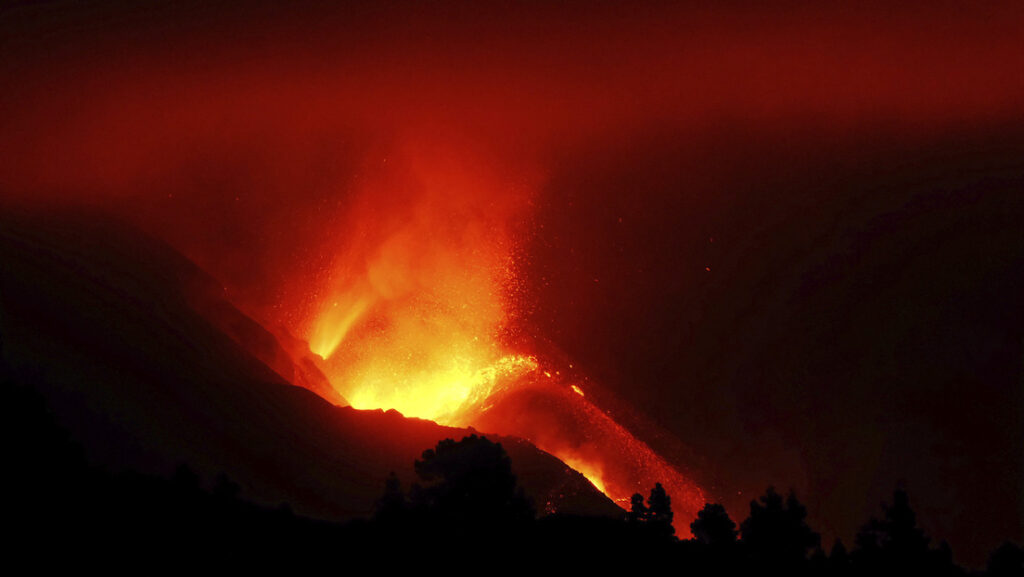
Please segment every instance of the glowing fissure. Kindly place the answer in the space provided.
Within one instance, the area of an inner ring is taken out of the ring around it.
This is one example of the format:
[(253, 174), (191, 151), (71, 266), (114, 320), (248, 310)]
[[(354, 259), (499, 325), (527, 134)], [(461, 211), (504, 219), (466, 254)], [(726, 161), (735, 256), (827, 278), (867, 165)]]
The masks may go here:
[(401, 363), (377, 372), (372, 365), (368, 371), (356, 377), (357, 383), (352, 389), (351, 405), (361, 409), (392, 408), (406, 416), (424, 418), (449, 426), (471, 426), (472, 409), (483, 406), (491, 395), (523, 374), (538, 369), (537, 361), (533, 356), (505, 355), (489, 366), (477, 367), (466, 358), (451, 358), (447, 367), (439, 367), (435, 370), (403, 371)]

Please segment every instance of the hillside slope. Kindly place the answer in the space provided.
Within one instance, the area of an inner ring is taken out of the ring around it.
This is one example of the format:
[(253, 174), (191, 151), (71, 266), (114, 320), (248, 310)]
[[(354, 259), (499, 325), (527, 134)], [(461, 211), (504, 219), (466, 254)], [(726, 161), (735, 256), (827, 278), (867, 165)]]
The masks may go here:
[[(186, 462), (206, 479), (223, 472), (239, 483), (246, 498), (272, 505), (287, 502), (297, 514), (339, 521), (368, 514), (391, 470), (407, 483), (413, 480), (412, 461), (442, 438), (459, 438), (471, 432), (380, 411), (362, 411), (335, 405), (307, 389), (326, 383), (313, 367), (299, 367), (272, 335), (220, 297), (217, 283), (170, 247), (118, 222), (93, 214), (31, 214), (8, 211), (0, 220), (0, 322), (4, 359), (16, 372), (32, 374), (56, 419), (85, 449), (89, 462), (117, 471), (128, 470), (164, 475)], [(518, 477), (541, 511), (615, 515), (618, 509), (580, 475), (551, 456), (516, 438), (498, 438), (510, 453)]]

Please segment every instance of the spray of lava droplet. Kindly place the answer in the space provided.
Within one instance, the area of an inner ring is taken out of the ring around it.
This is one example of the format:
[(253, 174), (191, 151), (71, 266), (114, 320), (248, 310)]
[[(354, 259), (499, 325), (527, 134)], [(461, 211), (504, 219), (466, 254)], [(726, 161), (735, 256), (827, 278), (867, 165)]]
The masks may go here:
[[(516, 329), (512, 294), (518, 289), (512, 227), (525, 217), (530, 206), (530, 189), (505, 183), (478, 165), (421, 148), (406, 150), (375, 178), (368, 179), (343, 220), (349, 227), (336, 255), (318, 314), (310, 326), (310, 348), (325, 359), (330, 381), (354, 407), (362, 409), (395, 409), (407, 416), (429, 419), (448, 426), (471, 426), (496, 433), (525, 437), (588, 478), (600, 490), (622, 506), (633, 492), (645, 492), (658, 481), (667, 487), (684, 512), (694, 512), (704, 504), (701, 490), (605, 413), (593, 405), (578, 384), (563, 381), (541, 366), (536, 355), (508, 349), (505, 337)], [(516, 393), (546, 395), (563, 414), (555, 418), (526, 409), (510, 411), (519, 398)]]

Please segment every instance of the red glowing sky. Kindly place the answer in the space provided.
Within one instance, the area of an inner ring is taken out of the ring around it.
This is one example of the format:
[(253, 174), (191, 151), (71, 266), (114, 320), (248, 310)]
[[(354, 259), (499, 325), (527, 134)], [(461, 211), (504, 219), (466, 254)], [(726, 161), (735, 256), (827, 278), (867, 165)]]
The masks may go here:
[[(58, 4), (6, 8), (2, 106), (0, 184), (8, 195), (82, 197), (124, 205), (216, 271), (264, 313), (300, 299), (286, 286), (312, 258), (309, 236), (322, 239), (339, 215), (331, 204), (408, 141), (473, 157), (510, 183), (538, 184), (572, 158), (586, 158), (587, 149), (644, 138), (652, 130), (672, 133), (674, 141), (701, 143), (737, 126), (756, 134), (853, 133), (884, 131), (912, 141), (966, 126), (999, 125), (1017, 117), (1024, 99), (1019, 5), (972, 10), (955, 6), (847, 8), (681, 7), (512, 3), (481, 11), (470, 3), (445, 3), (411, 9), (398, 2), (355, 7), (305, 2), (285, 9), (268, 3), (238, 10), (229, 3), (157, 4), (144, 10), (112, 2)], [(680, 160), (691, 163), (693, 180), (715, 180), (731, 170), (726, 161), (713, 168), (692, 152)]]
[(772, 131), (805, 127), (842, 131), (869, 126), (923, 135), (958, 126), (1002, 122), (1018, 113), (1024, 94), (1019, 43), (1021, 8), (956, 9), (718, 8), (664, 10), (640, 5), (590, 7), (511, 4), (480, 12), (469, 4), (447, 3), (411, 10), (385, 3), (357, 9), (300, 4), (300, 8), (257, 7), (240, 16), (224, 6), (142, 10), (80, 8), (65, 14), (59, 4), (8, 8), (4, 68), (10, 79), (5, 96), (3, 183), (17, 189), (90, 184), (128, 189), (210, 150), (273, 155), (275, 166), (309, 165), (333, 143), (395, 136), (454, 133), (508, 162), (536, 162), (594, 139), (615, 139), (654, 126), (699, 134), (736, 122)]

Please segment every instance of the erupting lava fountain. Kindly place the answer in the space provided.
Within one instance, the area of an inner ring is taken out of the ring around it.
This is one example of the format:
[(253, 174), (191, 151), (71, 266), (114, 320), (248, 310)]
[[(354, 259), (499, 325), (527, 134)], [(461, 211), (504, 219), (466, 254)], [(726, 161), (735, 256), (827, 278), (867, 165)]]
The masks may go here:
[(437, 153), (417, 149), (387, 160), (389, 167), (381, 177), (364, 181), (343, 219), (349, 224), (318, 298), (319, 310), (308, 323), (307, 334), (311, 349), (322, 358), (332, 385), (358, 409), (395, 409), (406, 416), (429, 419), (448, 426), (473, 427), (486, 432), (524, 437), (584, 475), (601, 491), (625, 508), (634, 492), (646, 493), (658, 481), (669, 491), (679, 520), (691, 519), (706, 501), (700, 487), (596, 404), (586, 391), (593, 385), (551, 351), (541, 351), (536, 339), (526, 334), (519, 313), (524, 289), (517, 277), (518, 248), (516, 224), (528, 220), (532, 194), (530, 186), (505, 184), (493, 174)]

